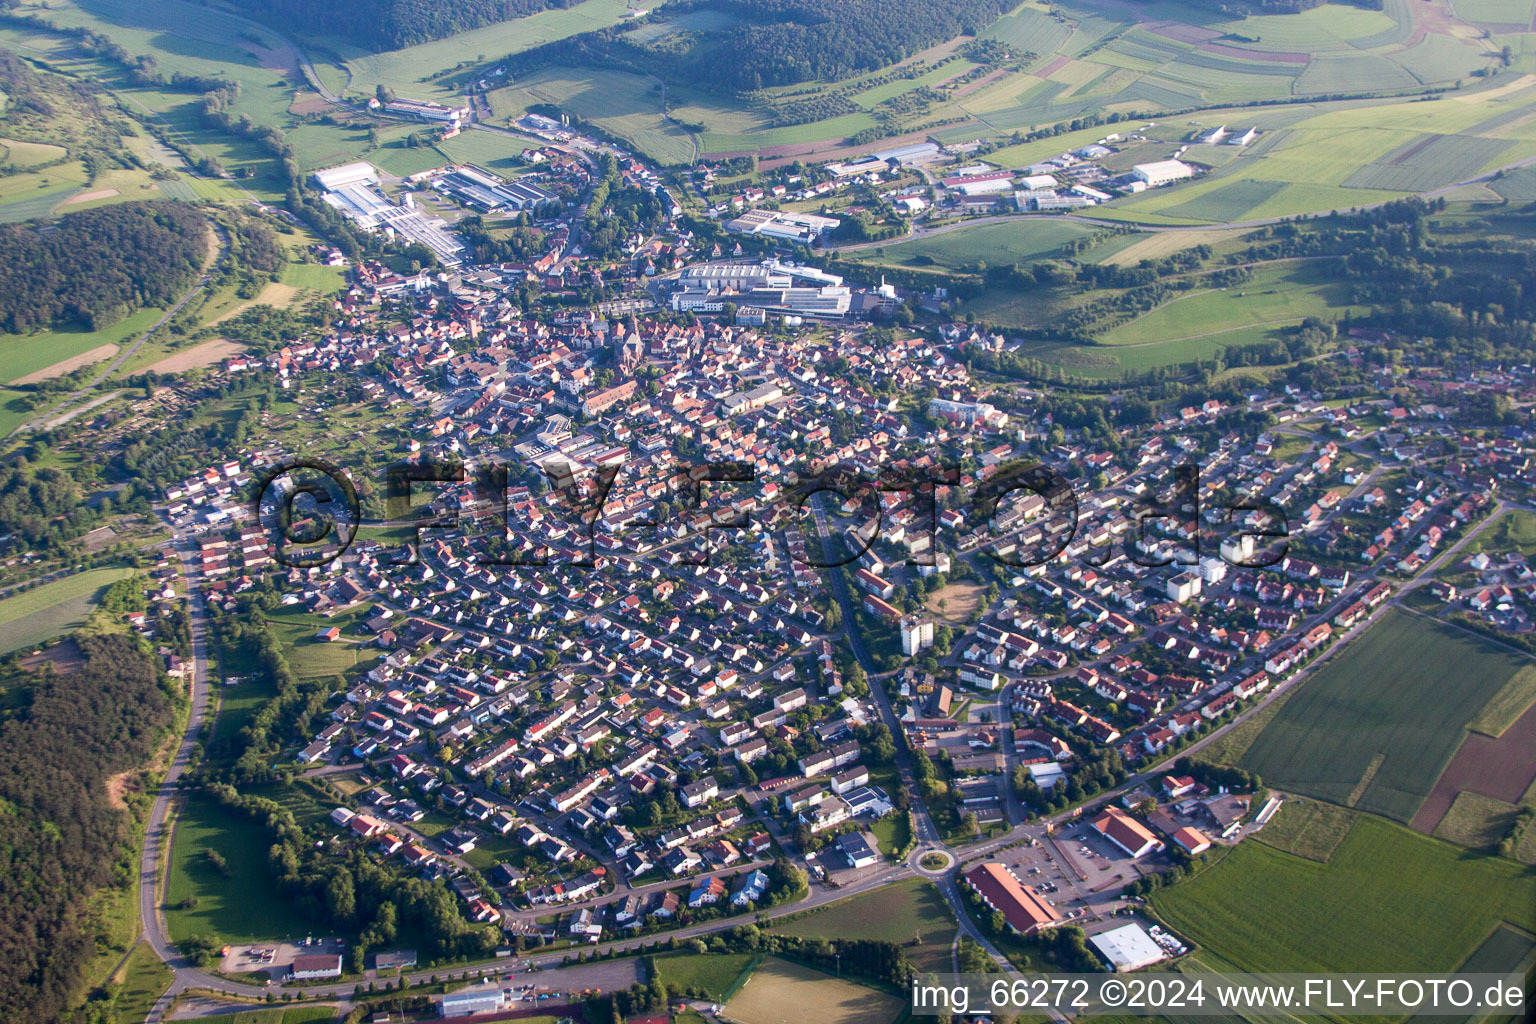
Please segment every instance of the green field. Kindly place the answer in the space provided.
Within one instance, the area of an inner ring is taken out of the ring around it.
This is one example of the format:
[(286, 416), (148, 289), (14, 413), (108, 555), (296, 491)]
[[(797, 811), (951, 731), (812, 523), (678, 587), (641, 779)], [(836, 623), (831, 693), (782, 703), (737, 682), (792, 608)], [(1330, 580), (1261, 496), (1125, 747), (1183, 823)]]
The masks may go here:
[(595, 124), (610, 134), (631, 142), (641, 153), (664, 165), (687, 164), (696, 153), (692, 134), (662, 117), (662, 83), (625, 71), (552, 69), (531, 74), (514, 85), (493, 90), (488, 96), (494, 116), (513, 121), (534, 104), (550, 104)]
[[(317, 925), (303, 917), (289, 900), (276, 895), (276, 881), (267, 858), (273, 836), (249, 817), (214, 803), (210, 798), (192, 794), (176, 820), (166, 897), (165, 917), (169, 936), (176, 942), (197, 934), (232, 942), (264, 941), (309, 934)], [(206, 849), (214, 849), (227, 861), (228, 875), (218, 873), (204, 858)], [(179, 904), (193, 896), (197, 905), (183, 909)], [(265, 894), (263, 899), (251, 899), (253, 893)]]
[(92, 332), (49, 332), (30, 335), (0, 334), (0, 381), (13, 381), (106, 344), (123, 344), (158, 322), (164, 312), (158, 309), (141, 309), (107, 328)]
[(154, 952), (147, 942), (139, 942), (133, 949), (122, 969), (108, 986), (112, 996), (112, 1012), (116, 1019), (123, 1022), (136, 1022), (146, 1019), (156, 1000), (167, 990), (174, 978), (173, 972)]
[[(623, 20), (632, 8), (621, 0), (583, 0), (566, 8), (552, 7), (529, 16), (505, 21), (441, 39), (379, 54), (362, 53), (345, 41), (326, 39), (325, 45), (349, 58), (346, 65), (352, 76), (351, 93), (373, 95), (376, 86), (382, 84), (404, 97), (439, 100), (443, 103), (463, 95), (437, 76), (464, 63), (491, 60), (573, 35), (603, 28)], [(648, 7), (653, 10), (662, 4), (658, 2)]]
[(1151, 905), (1173, 928), (1245, 970), (1286, 971), (1450, 971), (1475, 951), (1502, 921), (1528, 931), (1536, 929), (1536, 876), (1512, 861), (1478, 856), (1381, 819), (1364, 814), (1325, 865), (1257, 843), (1243, 842), (1219, 863), (1186, 882), (1155, 893)]
[(1424, 191), (1453, 182), (1470, 178), (1512, 144), (1508, 140), (1462, 135), (1426, 135), (1412, 140), (1381, 160), (1363, 166), (1343, 181), (1344, 187), (1411, 191)]
[(723, 1000), (737, 984), (742, 975), (751, 967), (756, 957), (751, 954), (708, 953), (704, 954), (677, 953), (656, 957), (657, 974), (669, 988), (675, 987), (683, 992), (700, 992), (712, 1000)]
[(1375, 760), (1381, 763), (1354, 806), (1404, 821), (1411, 818), (1464, 738), (1468, 724), (1511, 677), (1528, 666), (1528, 661), (1444, 624), (1394, 609), (1305, 682), (1243, 755), (1240, 765), (1261, 774), (1269, 784), (1344, 805)]
[(98, 594), (114, 581), (128, 575), (128, 568), (100, 568), (72, 575), (0, 601), (0, 654), (39, 644), (81, 626), (95, 606)]
[(1204, 288), (1196, 276), (1194, 289), (1153, 310), (1101, 335), (1100, 342), (1110, 346), (1151, 345), (1213, 337), (1256, 327), (1274, 327), (1298, 323), (1305, 318), (1338, 316), (1348, 312), (1348, 286), (1331, 273), (1327, 261), (1303, 263), (1291, 262), (1265, 265), (1254, 271), (1251, 281), (1221, 289)]
[(862, 938), (886, 940), (907, 945), (908, 954), (919, 969), (941, 970), (949, 961), (949, 951), (956, 928), (954, 919), (935, 887), (925, 880), (913, 879), (829, 905), (771, 929), (777, 933), (806, 938), (849, 939)]
[(878, 265), (926, 268), (933, 267), (957, 272), (979, 262), (989, 266), (1005, 266), (1061, 253), (1067, 243), (1091, 236), (1098, 228), (1060, 218), (1021, 217), (1002, 222), (963, 227), (912, 240), (892, 242), (879, 247), (847, 252), (847, 258)]
[(1257, 840), (1279, 850), (1312, 860), (1326, 863), (1348, 834), (1358, 816), (1358, 812), (1330, 803), (1291, 797), (1257, 834)]

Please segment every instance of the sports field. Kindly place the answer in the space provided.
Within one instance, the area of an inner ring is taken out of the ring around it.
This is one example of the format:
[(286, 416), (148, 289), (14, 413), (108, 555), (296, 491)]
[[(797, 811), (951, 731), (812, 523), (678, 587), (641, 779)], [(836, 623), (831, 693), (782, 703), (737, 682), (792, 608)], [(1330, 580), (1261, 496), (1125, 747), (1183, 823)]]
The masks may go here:
[(1188, 881), (1153, 894), (1152, 905), (1173, 928), (1243, 969), (1279, 971), (1412, 971), (1451, 970), (1473, 953), (1502, 921), (1528, 931), (1536, 929), (1536, 875), (1510, 860), (1479, 856), (1370, 815), (1362, 815), (1326, 864), (1284, 853), (1262, 843), (1245, 842), (1212, 867)]
[(764, 961), (725, 1006), (725, 1017), (740, 1024), (888, 1024), (902, 1014), (904, 1002), (895, 996), (844, 980), (772, 956)]
[(782, 934), (804, 938), (849, 939), (876, 939), (908, 944), (907, 953), (919, 969), (939, 970), (949, 962), (949, 950), (956, 928), (953, 916), (932, 884), (922, 879), (913, 879), (830, 905), (771, 930)]
[[(1465, 737), (1467, 725), (1512, 676), (1526, 668), (1530, 661), (1427, 617), (1393, 609), (1303, 684), (1242, 756), (1241, 765), (1262, 775), (1271, 785), (1345, 805), (1355, 793), (1354, 806), (1403, 821), (1410, 821)], [(1364, 777), (1374, 765), (1375, 771), (1367, 782)]]

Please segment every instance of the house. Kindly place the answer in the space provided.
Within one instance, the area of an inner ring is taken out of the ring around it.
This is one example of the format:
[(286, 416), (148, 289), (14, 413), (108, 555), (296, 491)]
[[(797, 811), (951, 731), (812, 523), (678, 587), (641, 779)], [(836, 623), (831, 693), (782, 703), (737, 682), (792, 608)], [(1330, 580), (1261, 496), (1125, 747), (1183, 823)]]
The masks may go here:
[(705, 778), (682, 787), (681, 792), (685, 806), (689, 808), (695, 808), (708, 803), (718, 796), (718, 786), (715, 779), (710, 775)]
[(723, 882), (717, 876), (697, 879), (689, 895), (687, 904), (690, 909), (696, 909), (703, 906), (712, 905), (716, 903), (725, 896), (727, 891)]
[(731, 895), (731, 904), (735, 907), (744, 907), (759, 900), (767, 890), (769, 881), (766, 873), (759, 869), (754, 869), (742, 877), (736, 890)]
[(871, 866), (879, 861), (879, 855), (870, 845), (861, 832), (851, 832), (838, 837), (837, 848), (850, 867), (856, 869)]

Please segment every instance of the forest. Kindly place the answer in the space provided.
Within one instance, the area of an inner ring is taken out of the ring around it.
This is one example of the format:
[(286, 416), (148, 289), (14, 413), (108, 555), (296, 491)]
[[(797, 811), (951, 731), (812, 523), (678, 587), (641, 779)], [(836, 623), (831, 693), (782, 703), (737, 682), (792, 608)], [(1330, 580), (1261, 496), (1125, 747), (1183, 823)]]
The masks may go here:
[(0, 329), (17, 335), (51, 327), (95, 331), (114, 323), (140, 307), (170, 305), (195, 280), (206, 254), (209, 228), (202, 213), (185, 205), (165, 203), (127, 203), (71, 213), (57, 220), (0, 225), (0, 249), (9, 257), (0, 264)]
[(832, 81), (891, 65), (923, 49), (959, 35), (977, 33), (1014, 5), (1006, 0), (912, 0), (902, 5), (900, 18), (892, 18), (890, 6), (880, 0), (673, 0), (664, 11), (666, 20), (703, 9), (731, 16), (732, 23), (723, 29), (668, 38), (665, 53), (631, 42), (626, 35), (635, 22), (568, 38), (508, 58), (515, 74), (551, 66), (626, 68), (713, 91), (737, 94), (814, 80)]
[(61, 1020), (96, 944), (87, 923), (87, 908), (93, 896), (104, 887), (129, 884), (136, 871), (134, 847), (128, 840), (127, 816), (110, 803), (105, 779), (143, 763), (172, 721), (173, 700), (158, 662), (132, 636), (81, 637), (86, 663), (75, 672), (40, 676), (27, 709), (0, 725), (0, 840), (4, 869), (0, 871), (0, 1020), (42, 1022)]
[(300, 31), (339, 37), (351, 43), (382, 51), (409, 46), (538, 12), (548, 7), (567, 7), (565, 0), (458, 0), (451, 4), (429, 4), (414, 0), (385, 0), (375, 3), (364, 0), (339, 0), (321, 5), (301, 0), (257, 0), (243, 9), (252, 16), (282, 31)]

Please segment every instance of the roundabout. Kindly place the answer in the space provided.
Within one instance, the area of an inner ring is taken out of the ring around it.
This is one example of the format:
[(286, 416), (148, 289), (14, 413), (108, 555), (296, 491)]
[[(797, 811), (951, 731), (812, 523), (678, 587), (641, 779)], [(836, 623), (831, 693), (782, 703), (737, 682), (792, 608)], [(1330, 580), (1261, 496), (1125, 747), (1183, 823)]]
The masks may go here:
[(930, 848), (921, 850), (913, 854), (910, 862), (913, 869), (927, 876), (940, 876), (946, 873), (956, 862), (954, 855), (943, 849)]

